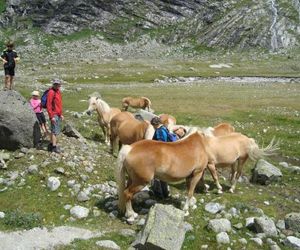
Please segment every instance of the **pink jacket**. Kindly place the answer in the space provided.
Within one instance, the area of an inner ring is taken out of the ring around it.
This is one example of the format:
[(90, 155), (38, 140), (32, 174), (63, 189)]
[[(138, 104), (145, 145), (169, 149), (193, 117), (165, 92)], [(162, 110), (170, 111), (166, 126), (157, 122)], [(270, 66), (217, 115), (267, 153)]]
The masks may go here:
[(40, 99), (35, 99), (31, 98), (30, 101), (30, 105), (35, 113), (40, 113), (42, 112), (42, 108), (41, 101)]

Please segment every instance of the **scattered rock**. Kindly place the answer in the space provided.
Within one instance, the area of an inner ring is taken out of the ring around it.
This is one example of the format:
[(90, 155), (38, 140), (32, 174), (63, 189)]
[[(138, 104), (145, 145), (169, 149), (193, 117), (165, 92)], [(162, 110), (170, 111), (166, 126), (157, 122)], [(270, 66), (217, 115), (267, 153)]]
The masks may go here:
[(53, 191), (57, 190), (60, 186), (61, 185), (60, 180), (56, 177), (50, 177), (48, 178), (47, 187), (52, 191)]
[(91, 199), (90, 198), (86, 192), (82, 191), (80, 191), (77, 196), (77, 200), (81, 202), (87, 201)]
[(234, 227), (234, 228), (238, 230), (242, 229), (243, 228), (243, 224), (242, 223), (238, 223), (232, 226)]
[(69, 123), (67, 123), (64, 127), (62, 131), (66, 136), (77, 138), (81, 143), (85, 143), (86, 144), (87, 142), (85, 138), (74, 128), (74, 126)]
[(242, 238), (238, 240), (241, 244), (246, 245), (248, 243), (246, 239), (244, 238)]
[(60, 167), (59, 167), (55, 169), (55, 173), (62, 174), (62, 175), (66, 173), (65, 172), (64, 168)]
[(296, 237), (292, 236), (288, 236), (284, 242), (285, 245), (294, 249), (295, 249), (299, 250), (300, 248), (300, 239)]
[(28, 173), (30, 174), (34, 174), (38, 173), (38, 165), (32, 165), (28, 167)]
[(223, 232), (230, 232), (232, 228), (231, 229), (231, 224), (229, 220), (227, 219), (222, 218), (220, 219), (213, 219), (209, 221), (208, 225), (208, 229), (210, 229), (216, 233)]
[(276, 224), (276, 227), (281, 230), (285, 230), (286, 229), (285, 225), (285, 221), (283, 220), (278, 220)]
[(122, 235), (126, 237), (135, 237), (136, 236), (136, 232), (134, 230), (130, 229), (123, 229), (119, 231), (120, 235)]
[(259, 233), (263, 233), (267, 236), (276, 237), (277, 235), (277, 230), (275, 224), (273, 220), (265, 216), (262, 217), (254, 218), (254, 223), (252, 229), (254, 232)]
[(5, 217), (5, 213), (4, 212), (0, 212), (0, 219), (3, 219)]
[(285, 221), (285, 225), (286, 229), (292, 230), (296, 232), (300, 232), (300, 213), (290, 213), (286, 215), (284, 221)]
[(274, 181), (278, 181), (282, 176), (282, 174), (280, 170), (268, 162), (262, 159), (260, 159), (256, 164), (254, 169), (252, 171), (252, 176), (251, 181), (254, 183), (258, 183), (263, 185), (267, 185)]
[(89, 209), (81, 206), (75, 206), (70, 209), (70, 211), (71, 215), (76, 218), (80, 219), (85, 218), (87, 217), (89, 213)]
[(215, 214), (221, 211), (225, 208), (225, 206), (218, 203), (210, 202), (211, 203), (207, 203), (205, 206), (205, 210), (210, 213)]
[(138, 234), (137, 238), (132, 245), (137, 248), (148, 247), (150, 248), (180, 250), (184, 240), (185, 235), (184, 224), (184, 212), (170, 205), (155, 204), (150, 210), (147, 218), (147, 222), (145, 226), (142, 231)]
[(257, 245), (262, 246), (263, 244), (263, 243), (262, 239), (258, 238), (251, 238), (249, 239), (257, 244)]
[(97, 240), (96, 245), (105, 249), (110, 249), (117, 250), (121, 249), (114, 241), (108, 240), (100, 240), (102, 241), (98, 241)]
[(228, 244), (230, 243), (230, 239), (227, 233), (225, 232), (221, 232), (216, 235), (216, 240), (218, 244)]

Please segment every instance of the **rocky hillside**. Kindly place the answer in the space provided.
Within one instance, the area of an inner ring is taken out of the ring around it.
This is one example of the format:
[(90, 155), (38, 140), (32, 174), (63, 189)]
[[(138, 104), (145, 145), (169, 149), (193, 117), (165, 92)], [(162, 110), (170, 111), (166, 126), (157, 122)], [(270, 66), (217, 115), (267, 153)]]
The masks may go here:
[(300, 0), (270, 0), (266, 1), (234, 0), (223, 1), (215, 0), (119, 0), (110, 1), (102, 0), (76, 0), (72, 1), (62, 0), (7, 0), (5, 5), (1, 0), (3, 6), (0, 21), (1, 28), (15, 27), (21, 31), (25, 28), (38, 27), (48, 34), (65, 35), (84, 30), (91, 30), (96, 31), (113, 42), (130, 42), (141, 36), (146, 34), (157, 41), (167, 44), (181, 44), (189, 46), (192, 44), (195, 48), (209, 47), (238, 48), (245, 49), (258, 47), (274, 51), (283, 48), (289, 48), (300, 45)]

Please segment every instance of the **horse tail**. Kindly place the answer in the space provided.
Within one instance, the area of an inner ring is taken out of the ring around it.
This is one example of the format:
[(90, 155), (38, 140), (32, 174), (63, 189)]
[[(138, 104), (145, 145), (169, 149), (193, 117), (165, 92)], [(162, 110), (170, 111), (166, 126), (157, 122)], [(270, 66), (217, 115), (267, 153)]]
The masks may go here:
[(279, 149), (279, 141), (275, 142), (275, 138), (273, 138), (269, 144), (265, 147), (264, 148), (260, 148), (253, 138), (249, 138), (250, 140), (249, 150), (248, 154), (250, 159), (254, 161), (258, 161), (257, 160), (265, 157), (268, 156), (276, 154), (276, 150), (277, 152)]
[(147, 106), (148, 110), (149, 111), (152, 104), (149, 98), (145, 97), (141, 97), (145, 100), (145, 109)]
[(118, 198), (119, 196), (118, 202), (118, 206), (121, 212), (125, 212), (125, 200), (124, 191), (126, 187), (125, 178), (126, 168), (125, 170), (124, 163), (126, 157), (130, 151), (132, 147), (129, 145), (124, 145), (121, 149), (118, 156), (117, 163), (115, 170), (115, 175), (118, 186)]

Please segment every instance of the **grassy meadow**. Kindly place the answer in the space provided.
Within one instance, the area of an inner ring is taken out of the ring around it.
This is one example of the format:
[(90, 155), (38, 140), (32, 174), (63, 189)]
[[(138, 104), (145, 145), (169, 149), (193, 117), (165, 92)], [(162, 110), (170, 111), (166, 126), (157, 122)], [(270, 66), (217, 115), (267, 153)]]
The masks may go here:
[[(202, 127), (213, 126), (221, 122), (229, 122), (240, 132), (252, 137), (262, 146), (266, 146), (274, 136), (280, 143), (280, 150), (276, 156), (267, 159), (277, 167), (279, 162), (285, 161), (292, 165), (300, 166), (300, 84), (296, 82), (285, 83), (261, 82), (250, 83), (224, 82), (212, 78), (196, 83), (152, 84), (154, 79), (167, 77), (190, 76), (202, 76), (206, 77), (223, 76), (299, 76), (299, 66), (286, 60), (271, 67), (267, 60), (245, 64), (234, 62), (235, 67), (227, 69), (210, 69), (207, 64), (213, 64), (214, 60), (204, 62), (186, 61), (132, 62), (109, 62), (93, 65), (56, 65), (49, 67), (40, 65), (40, 72), (44, 73), (37, 79), (43, 83), (47, 83), (54, 71), (68, 82), (63, 93), (64, 110), (82, 112), (87, 109), (87, 96), (94, 91), (100, 92), (104, 100), (113, 107), (120, 107), (122, 98), (126, 96), (148, 96), (156, 113), (167, 113), (177, 117), (177, 124), (196, 125)], [(300, 204), (294, 201), (300, 197), (299, 176), (282, 169), (283, 177), (281, 181), (267, 186), (254, 185), (250, 183), (238, 183), (235, 195), (228, 193), (229, 182), (220, 178), (225, 191), (223, 195), (218, 195), (209, 174), (206, 178), (212, 189), (208, 194), (197, 192), (198, 208), (194, 210), (186, 220), (193, 225), (193, 231), (187, 234), (183, 249), (200, 249), (202, 245), (209, 245), (208, 249), (216, 249), (215, 234), (206, 229), (208, 219), (214, 217), (204, 210), (204, 205), (199, 202), (202, 197), (206, 202), (215, 201), (226, 205), (226, 211), (233, 206), (243, 211), (243, 219), (255, 215), (252, 208), (261, 208), (267, 216), (272, 217), (276, 220), (283, 219), (287, 213), (300, 211)], [(53, 174), (55, 168), (61, 166), (67, 169), (66, 164), (62, 161), (48, 166), (41, 175), (27, 176), (26, 182), (29, 187), (10, 187), (7, 191), (0, 193), (1, 211), (10, 211), (19, 209), (25, 213), (34, 212), (40, 213), (42, 218), (41, 224), (46, 226), (71, 225), (102, 230), (108, 232), (100, 239), (112, 239), (124, 249), (128, 248), (133, 238), (121, 236), (115, 232), (120, 228), (129, 228), (139, 231), (141, 227), (134, 225), (127, 225), (121, 218), (111, 219), (104, 207), (104, 200), (99, 200), (93, 197), (83, 205), (87, 207), (97, 206), (100, 210), (100, 217), (89, 216), (86, 220), (73, 222), (68, 220), (68, 212), (62, 208), (66, 204), (76, 204), (76, 197), (69, 197), (65, 179), (60, 190), (64, 195), (58, 199), (56, 192), (51, 192), (41, 186), (48, 174)], [(84, 137), (97, 142), (99, 152), (108, 152), (108, 147), (101, 143), (103, 135), (97, 125), (95, 113), (89, 127), (84, 126), (84, 120), (89, 118), (85, 116), (79, 119), (72, 116), (70, 112), (65, 112), (66, 121), (72, 121)], [(117, 160), (108, 154), (104, 154), (97, 164), (98, 176), (90, 176), (89, 183), (95, 184), (114, 179), (112, 171)], [(231, 242), (243, 237), (247, 239), (248, 243), (245, 249), (257, 249), (257, 245), (249, 240), (248, 230), (244, 228), (230, 234)], [(61, 247), (57, 249), (97, 249), (95, 245), (96, 239), (85, 241), (74, 241), (71, 246)], [(9, 164), (9, 170), (19, 170), (29, 163), (22, 159), (17, 159)], [(171, 186), (172, 194), (180, 194), (182, 198), (185, 194), (185, 184)], [(33, 86), (17, 85), (17, 89), (28, 99)], [(243, 174), (250, 178), (254, 162), (247, 162)], [(31, 164), (39, 164), (45, 159), (45, 155), (37, 155)], [(12, 230), (16, 228), (0, 221), (0, 230)], [(237, 241), (229, 247), (232, 249), (243, 249), (242, 245)], [(179, 201), (174, 199), (159, 202), (178, 205)], [(232, 224), (246, 221), (232, 218)], [(35, 72), (30, 72), (25, 76), (32, 79)], [(270, 249), (265, 243), (263, 249)], [(0, 176), (5, 174), (1, 169)], [(266, 200), (271, 205), (265, 205)], [(225, 246), (218, 249), (228, 249)], [(80, 178), (74, 174), (75, 179)], [(281, 249), (286, 249), (281, 244)], [(226, 170), (223, 175), (227, 175)]]

